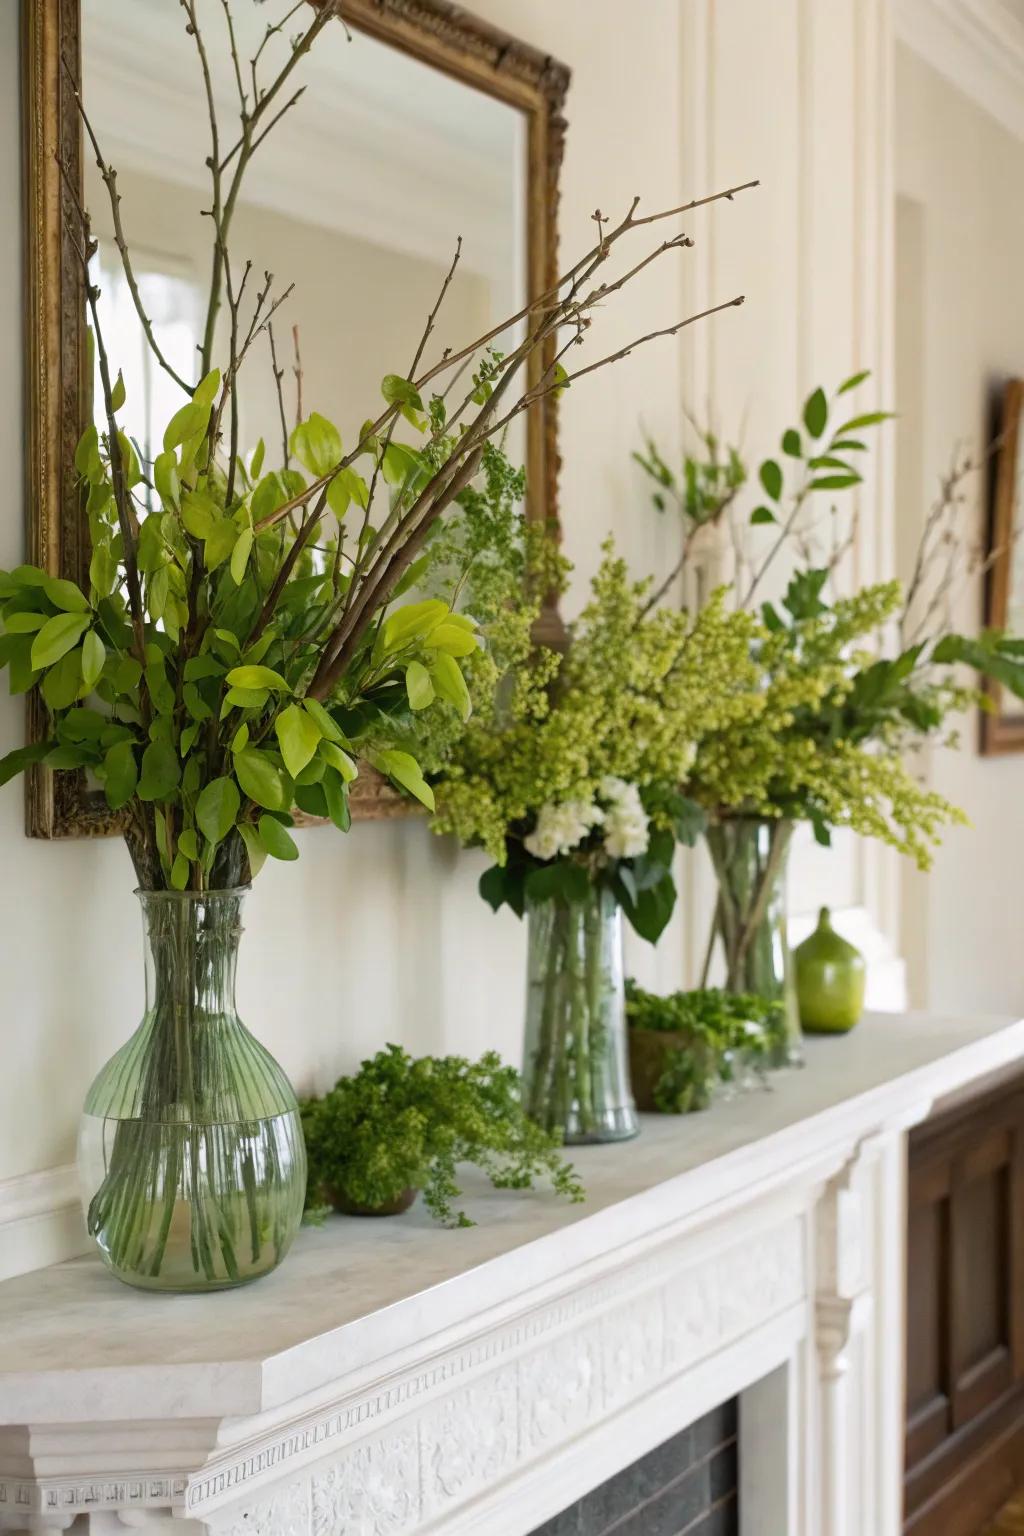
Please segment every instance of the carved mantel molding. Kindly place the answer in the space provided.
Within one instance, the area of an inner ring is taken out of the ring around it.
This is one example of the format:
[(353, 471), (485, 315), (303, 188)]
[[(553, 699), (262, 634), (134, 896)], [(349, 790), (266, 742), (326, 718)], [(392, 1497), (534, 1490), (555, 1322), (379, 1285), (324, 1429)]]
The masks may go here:
[[(937, 1097), (1024, 1055), (1024, 1026), (876, 1019), (847, 1041), (812, 1044), (809, 1070), (694, 1120), (651, 1120), (638, 1143), (578, 1157), (592, 1195), (588, 1211), (525, 1198), (508, 1233), (485, 1195), (470, 1201), (482, 1224), (467, 1235), (440, 1232), (406, 1217), (381, 1241), (354, 1219), (303, 1238), (289, 1266), (260, 1286), (210, 1299), (142, 1298), (120, 1290), (88, 1260), (0, 1285), (0, 1419), (0, 1530), (73, 1530), (99, 1536), (136, 1528), (183, 1536), (470, 1536), (520, 1536), (729, 1396), (740, 1393), (742, 1464), (756, 1465), (769, 1437), (782, 1438), (776, 1478), (764, 1496), (764, 1530), (807, 1536), (898, 1536), (900, 1463), (890, 1453), (900, 1434), (904, 1148), (906, 1130)], [(51, 1362), (32, 1368), (32, 1337)]]

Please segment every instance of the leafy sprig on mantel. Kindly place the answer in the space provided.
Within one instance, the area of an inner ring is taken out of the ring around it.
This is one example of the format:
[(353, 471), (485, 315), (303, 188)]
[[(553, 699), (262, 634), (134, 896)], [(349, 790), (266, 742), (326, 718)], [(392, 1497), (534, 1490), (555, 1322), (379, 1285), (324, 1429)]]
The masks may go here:
[(311, 1219), (321, 1219), (325, 1208), (337, 1202), (372, 1210), (391, 1205), (410, 1189), (422, 1189), (427, 1209), (446, 1226), (472, 1226), (467, 1214), (454, 1208), (461, 1193), (455, 1172), (460, 1162), (471, 1162), (485, 1172), (495, 1189), (532, 1189), (539, 1178), (547, 1178), (556, 1192), (574, 1202), (585, 1197), (575, 1170), (559, 1155), (560, 1142), (527, 1117), (521, 1105), (519, 1074), (489, 1051), (475, 1062), (457, 1056), (414, 1058), (394, 1043), (360, 1066), (356, 1075), (340, 1078), (330, 1093), (302, 1104), (302, 1118), (309, 1163), (307, 1206)]

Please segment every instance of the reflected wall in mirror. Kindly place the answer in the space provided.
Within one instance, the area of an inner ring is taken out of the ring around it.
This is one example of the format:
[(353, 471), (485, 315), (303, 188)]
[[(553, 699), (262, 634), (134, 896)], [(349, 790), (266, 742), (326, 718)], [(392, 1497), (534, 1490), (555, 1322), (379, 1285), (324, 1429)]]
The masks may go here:
[[(440, 0), (342, 0), (343, 21), (331, 22), (294, 73), (301, 90), (252, 160), (232, 219), (230, 243), (235, 274), (252, 260), (254, 286), (271, 271), (277, 293), (295, 285), (273, 324), (280, 397), (267, 338), (241, 380), (239, 428), (242, 450), (280, 444), (298, 414), (326, 408), (350, 442), (380, 405), (380, 380), (387, 372), (403, 373), (461, 238), (460, 260), (425, 365), (519, 310), (555, 280), (558, 183), (567, 70)], [(73, 464), (74, 447), (99, 393), (91, 381), (81, 275), (63, 220), (57, 154), (81, 182), (97, 242), (101, 322), (108, 352), (125, 374), (127, 427), (147, 460), (161, 447), (154, 439), (185, 396), (147, 347), (116, 247), (110, 203), (92, 155), (84, 151), (74, 92), (78, 85), (105, 157), (116, 169), (125, 237), (158, 345), (174, 372), (194, 383), (203, 342), (213, 337), (213, 360), (227, 354), (224, 304), (207, 332), (212, 241), (207, 170), (211, 134), (192, 42), (177, 0), (23, 0), (26, 73), (29, 367), (29, 557), (58, 574), (81, 576), (88, 567), (88, 530)], [(101, 834), (117, 830), (101, 794), (83, 780), (39, 768), (28, 782), (27, 830), (38, 837)], [(554, 396), (529, 410), (506, 449), (526, 464), (530, 516), (556, 519), (557, 458)], [(269, 6), (238, 0), (231, 8), (243, 71), (262, 45), (270, 74), (289, 48), (288, 28), (268, 38)], [(222, 125), (237, 121), (238, 88), (228, 47), (208, 49), (212, 90)], [(406, 803), (369, 777), (352, 807), (364, 815), (398, 814)], [(211, 30), (226, 23), (220, 0), (205, 0)], [(506, 349), (516, 333), (506, 332), (494, 344)]]

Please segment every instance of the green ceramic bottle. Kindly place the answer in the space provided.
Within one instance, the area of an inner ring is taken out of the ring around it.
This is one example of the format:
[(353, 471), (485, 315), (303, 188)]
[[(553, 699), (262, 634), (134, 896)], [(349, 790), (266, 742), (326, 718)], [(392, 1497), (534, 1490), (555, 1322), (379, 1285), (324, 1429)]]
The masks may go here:
[(794, 952), (797, 995), (801, 1021), (804, 1030), (814, 1033), (841, 1033), (849, 1031), (858, 1022), (863, 1009), (866, 975), (865, 962), (860, 952), (833, 930), (828, 907), (820, 910), (817, 928)]

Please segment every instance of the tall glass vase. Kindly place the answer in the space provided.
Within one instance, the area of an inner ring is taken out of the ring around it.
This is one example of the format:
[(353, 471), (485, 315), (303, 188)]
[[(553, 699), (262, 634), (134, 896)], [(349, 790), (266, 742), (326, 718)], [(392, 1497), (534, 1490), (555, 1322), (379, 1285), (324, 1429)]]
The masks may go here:
[(204, 1291), (239, 1285), (270, 1272), (286, 1255), (302, 1217), (306, 1176), (305, 1150), (295, 1095), (282, 1069), (241, 1023), (235, 1007), (235, 974), (245, 888), (216, 892), (141, 892), (145, 948), (146, 1006), (142, 1024), (95, 1078), (86, 1100), (79, 1141), (79, 1170), (88, 1230), (106, 1263), (118, 1278), (134, 1286), (155, 1290)]
[(591, 889), (583, 900), (550, 899), (528, 903), (528, 989), (523, 1071), (525, 1107), (532, 1118), (549, 1131), (560, 1131), (566, 1143), (618, 1141), (636, 1136), (639, 1126), (629, 1080), (626, 1042), (621, 909), (607, 890)]
[(766, 1063), (773, 1067), (803, 1065), (804, 1056), (794, 976), (787, 934), (786, 869), (793, 827), (792, 822), (736, 816), (711, 825), (705, 834), (717, 880), (718, 893), (708, 954), (709, 963), (717, 940), (721, 945), (726, 971), (725, 988), (732, 993), (751, 993), (783, 1004), (783, 1023)]

